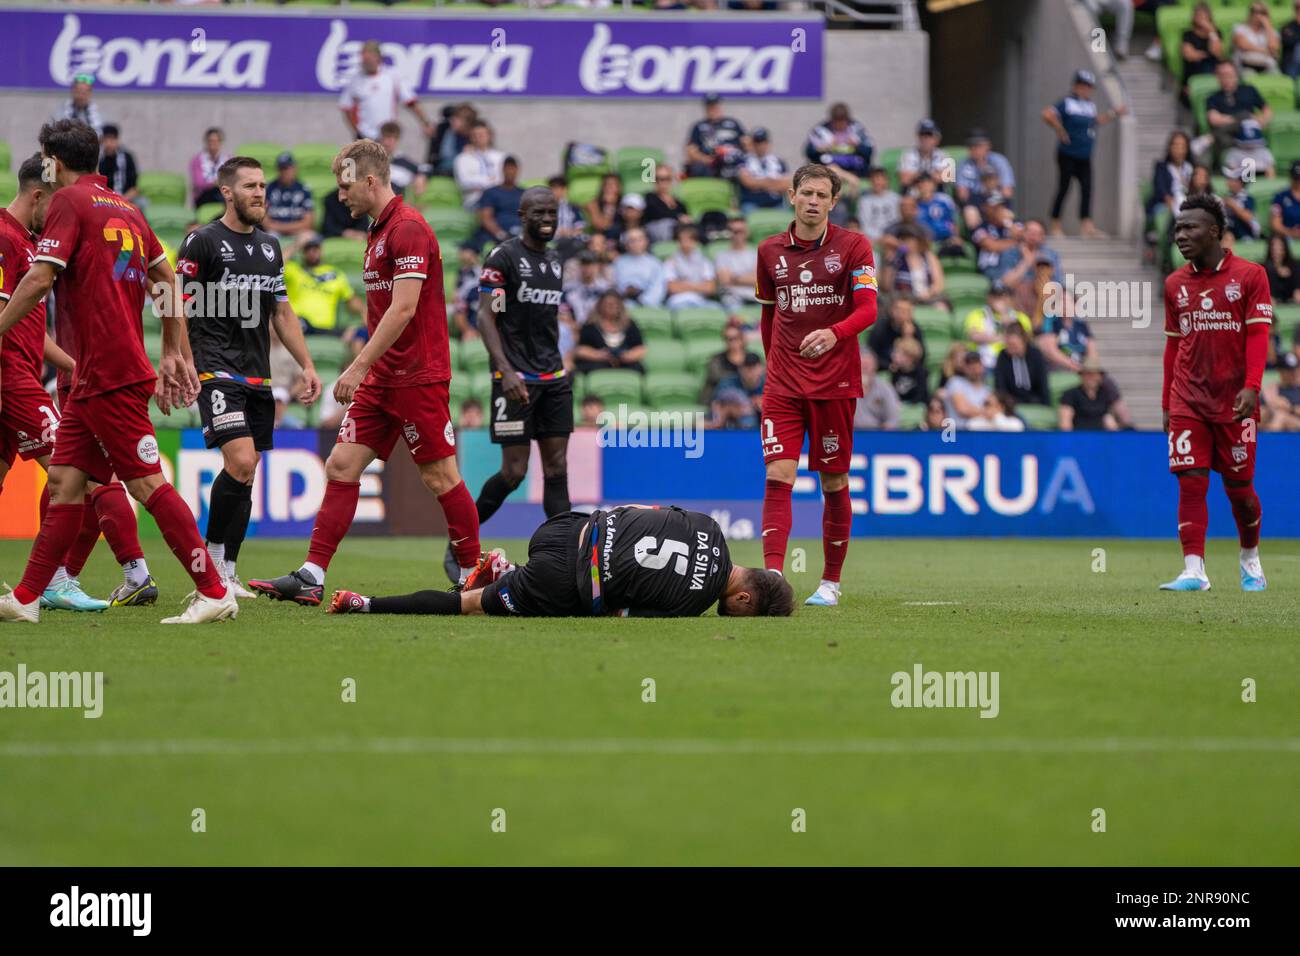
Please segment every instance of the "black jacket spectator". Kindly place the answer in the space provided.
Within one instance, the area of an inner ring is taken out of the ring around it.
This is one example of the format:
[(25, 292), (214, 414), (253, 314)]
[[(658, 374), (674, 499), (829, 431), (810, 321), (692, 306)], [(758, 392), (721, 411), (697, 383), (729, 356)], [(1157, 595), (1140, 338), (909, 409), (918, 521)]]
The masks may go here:
[(344, 204), (338, 199), (337, 191), (332, 190), (325, 196), (321, 233), (323, 238), (342, 236), (349, 231), (364, 233), (369, 227), (369, 217), (354, 218)]
[(1028, 345), (1024, 355), (1014, 358), (1006, 348), (999, 353), (994, 368), (994, 389), (1011, 395), (1017, 404), (1031, 404), (1052, 405), (1047, 365), (1041, 351), (1033, 345)]
[(891, 309), (888, 319), (876, 321), (871, 327), (867, 337), (867, 346), (875, 354), (879, 367), (884, 370), (890, 367), (893, 349), (897, 340), (908, 333), (924, 346), (924, 337), (921, 328), (912, 321), (910, 303), (906, 308), (906, 318), (895, 318), (894, 311), (904, 307), (896, 306)]
[(1110, 411), (1111, 407), (1120, 397), (1117, 387), (1108, 379), (1103, 379), (1095, 395), (1090, 397), (1082, 385), (1072, 387), (1062, 395), (1061, 404), (1073, 408), (1073, 431), (1106, 431), (1105, 417)]
[(98, 170), (99, 174), (107, 179), (109, 188), (120, 195), (125, 195), (138, 186), (138, 174), (135, 159), (132, 153), (124, 148), (119, 148), (114, 155), (101, 155)]

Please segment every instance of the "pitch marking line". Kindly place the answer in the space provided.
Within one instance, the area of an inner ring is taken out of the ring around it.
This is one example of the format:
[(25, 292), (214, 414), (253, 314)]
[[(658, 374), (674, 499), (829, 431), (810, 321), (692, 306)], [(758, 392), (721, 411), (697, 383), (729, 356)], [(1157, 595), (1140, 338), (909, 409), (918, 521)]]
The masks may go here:
[(772, 741), (764, 740), (592, 738), (588, 739), (466, 738), (318, 738), (267, 740), (126, 740), (91, 743), (63, 742), (13, 742), (0, 744), (0, 758), (44, 758), (207, 756), (273, 756), (319, 754), (574, 755), (796, 755), (910, 755), (996, 753), (1027, 754), (1192, 753), (1300, 753), (1300, 738), (1075, 738), (1053, 739), (1009, 738), (1004, 739), (952, 738), (907, 739), (889, 738)]

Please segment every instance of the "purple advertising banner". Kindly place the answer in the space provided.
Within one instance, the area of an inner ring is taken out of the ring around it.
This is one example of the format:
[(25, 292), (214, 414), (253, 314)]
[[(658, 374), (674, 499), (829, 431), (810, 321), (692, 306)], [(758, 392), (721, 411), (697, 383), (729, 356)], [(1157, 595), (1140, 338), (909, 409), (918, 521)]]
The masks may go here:
[(377, 15), (214, 13), (202, 8), (163, 12), (92, 12), (78, 6), (55, 11), (0, 9), (0, 30), (5, 48), (0, 87), (33, 90), (66, 88), (76, 74), (93, 74), (100, 89), (184, 93), (239, 91), (272, 94), (338, 94), (358, 67), (361, 45), (370, 38), (380, 40), (386, 62), (410, 83), (418, 95), (626, 98), (699, 97), (711, 92), (731, 97), (821, 98), (823, 85), (823, 21), (819, 18), (634, 16), (601, 18), (568, 16), (472, 18), (387, 13)]

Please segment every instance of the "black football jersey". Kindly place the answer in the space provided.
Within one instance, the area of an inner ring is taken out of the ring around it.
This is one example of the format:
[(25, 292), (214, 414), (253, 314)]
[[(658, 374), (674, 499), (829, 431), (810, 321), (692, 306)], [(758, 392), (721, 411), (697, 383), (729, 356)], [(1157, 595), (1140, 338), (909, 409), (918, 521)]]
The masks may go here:
[(543, 383), (562, 378), (564, 369), (558, 343), (559, 335), (558, 314), (562, 301), (562, 265), (556, 253), (549, 248), (540, 253), (527, 248), (520, 237), (512, 237), (494, 248), (485, 260), (480, 276), (480, 296), (498, 297), (502, 304), (494, 314), (504, 353), (513, 368), (526, 383)]
[(190, 344), (197, 372), (202, 379), (215, 378), (238, 381), (254, 387), (270, 389), (270, 325), (280, 301), (286, 300), (283, 258), (276, 236), (257, 227), (249, 234), (234, 232), (219, 220), (198, 228), (186, 238), (179, 253), (176, 270), (184, 293)]
[(710, 608), (724, 592), (732, 569), (726, 538), (716, 521), (707, 515), (674, 507), (652, 509), (627, 507), (595, 512), (592, 525), (582, 538), (577, 571), (580, 593), (592, 602), (596, 614), (627, 610), (632, 616), (697, 616)]

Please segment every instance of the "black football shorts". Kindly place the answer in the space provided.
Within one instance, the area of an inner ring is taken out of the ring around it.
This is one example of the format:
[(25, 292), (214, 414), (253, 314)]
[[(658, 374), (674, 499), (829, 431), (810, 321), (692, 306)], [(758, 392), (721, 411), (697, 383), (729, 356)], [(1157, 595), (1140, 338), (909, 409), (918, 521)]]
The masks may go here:
[(503, 445), (524, 444), (534, 439), (571, 434), (574, 429), (572, 382), (567, 377), (547, 384), (525, 383), (530, 398), (526, 404), (509, 400), (504, 393), (499, 379), (493, 379), (489, 414), (492, 442)]
[(208, 448), (220, 447), (234, 438), (251, 437), (258, 452), (272, 449), (275, 417), (275, 402), (270, 389), (254, 388), (231, 380), (211, 379), (202, 383), (198, 401), (205, 444)]

